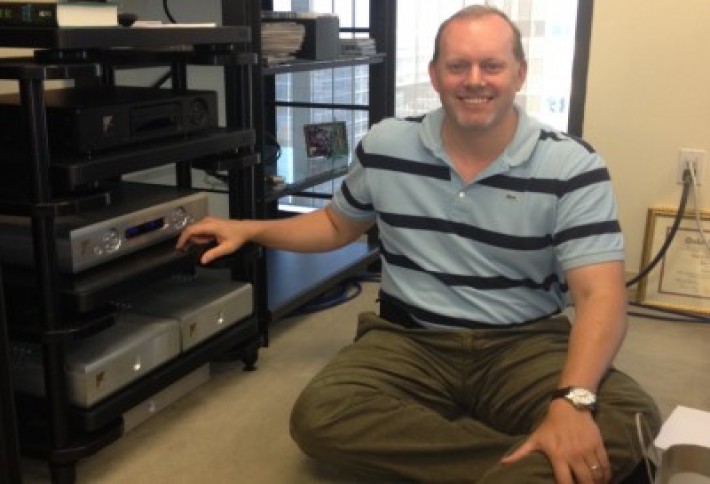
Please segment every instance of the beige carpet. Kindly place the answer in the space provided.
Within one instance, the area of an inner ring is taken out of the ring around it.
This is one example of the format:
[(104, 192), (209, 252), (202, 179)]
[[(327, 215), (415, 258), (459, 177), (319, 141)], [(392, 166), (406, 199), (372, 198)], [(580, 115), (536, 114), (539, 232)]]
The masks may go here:
[[(361, 296), (337, 308), (276, 323), (272, 329), (270, 346), (261, 351), (257, 371), (244, 373), (239, 364), (215, 364), (210, 381), (136, 428), (108, 447), (79, 463), (77, 471), (79, 483), (123, 484), (199, 483), (204, 484), (237, 483), (277, 484), (292, 483), (355, 483), (363, 480), (326, 466), (315, 464), (300, 453), (288, 435), (288, 419), (291, 406), (305, 384), (338, 350), (352, 339), (357, 312), (376, 309), (377, 285), (367, 282)], [(657, 399), (665, 416), (678, 404), (710, 410), (710, 387), (707, 383), (710, 372), (710, 326), (662, 322), (632, 318), (629, 335), (618, 360), (618, 366), (637, 378)], [(26, 460), (24, 474), (26, 483), (48, 483), (47, 466), (40, 462)]]

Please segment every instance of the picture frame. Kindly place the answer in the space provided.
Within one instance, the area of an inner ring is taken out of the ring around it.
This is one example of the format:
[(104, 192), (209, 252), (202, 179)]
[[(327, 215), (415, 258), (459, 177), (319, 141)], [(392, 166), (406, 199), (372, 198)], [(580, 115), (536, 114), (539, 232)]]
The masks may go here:
[(308, 158), (327, 158), (329, 159), (347, 157), (349, 153), (346, 124), (343, 120), (323, 123), (307, 124), (303, 125), (306, 150), (306, 154)]
[[(657, 266), (640, 281), (637, 291), (637, 301), (646, 305), (664, 309), (704, 314), (710, 314), (710, 251), (702, 235), (710, 242), (710, 211), (702, 210), (697, 214), (692, 210), (687, 210), (682, 216), (676, 233), (665, 254), (660, 260)], [(640, 272), (654, 259), (664, 244), (678, 214), (677, 208), (668, 207), (652, 207), (648, 209)]]

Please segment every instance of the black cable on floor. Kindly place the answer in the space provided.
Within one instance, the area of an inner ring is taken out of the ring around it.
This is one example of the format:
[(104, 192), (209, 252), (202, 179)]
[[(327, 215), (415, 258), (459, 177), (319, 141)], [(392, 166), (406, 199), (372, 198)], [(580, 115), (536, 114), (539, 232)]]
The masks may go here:
[(345, 303), (353, 299), (361, 294), (362, 290), (360, 283), (352, 279), (349, 279), (337, 285), (329, 291), (300, 307), (288, 314), (289, 317), (310, 314), (334, 307)]
[(379, 282), (380, 278), (379, 274), (364, 273), (352, 278), (345, 280), (319, 297), (311, 301), (289, 313), (288, 317), (310, 314), (335, 307), (350, 301), (359, 296), (362, 292), (362, 282)]

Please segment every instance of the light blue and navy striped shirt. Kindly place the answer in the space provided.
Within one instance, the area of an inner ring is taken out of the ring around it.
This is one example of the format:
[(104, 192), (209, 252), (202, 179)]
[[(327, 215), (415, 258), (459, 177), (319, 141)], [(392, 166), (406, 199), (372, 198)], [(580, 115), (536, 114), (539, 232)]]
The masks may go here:
[(467, 321), (504, 325), (531, 321), (562, 310), (570, 301), (564, 271), (581, 266), (624, 259), (623, 238), (617, 218), (617, 210), (609, 175), (602, 159), (586, 144), (540, 123), (519, 109), (519, 123), (513, 140), (501, 156), (468, 184), (459, 177), (443, 148), (440, 134), (443, 115), (441, 108), (417, 119), (387, 119), (375, 125), (356, 148), (357, 161), (331, 203), (343, 215), (356, 220), (377, 220), (381, 246), (383, 292), (404, 304), (416, 318), (425, 323), (465, 326)]

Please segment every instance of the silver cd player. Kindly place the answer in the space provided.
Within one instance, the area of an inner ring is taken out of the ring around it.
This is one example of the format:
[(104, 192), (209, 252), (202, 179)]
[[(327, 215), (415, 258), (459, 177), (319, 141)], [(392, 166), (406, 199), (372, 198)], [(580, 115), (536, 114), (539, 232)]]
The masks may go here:
[[(177, 236), (185, 226), (206, 216), (208, 212), (208, 198), (207, 193), (156, 185), (124, 182), (109, 192), (110, 203), (104, 207), (79, 214), (60, 216), (55, 219), (56, 246), (58, 269), (66, 273), (77, 273)], [(0, 215), (0, 262), (16, 265), (33, 267), (34, 263), (30, 217)]]

